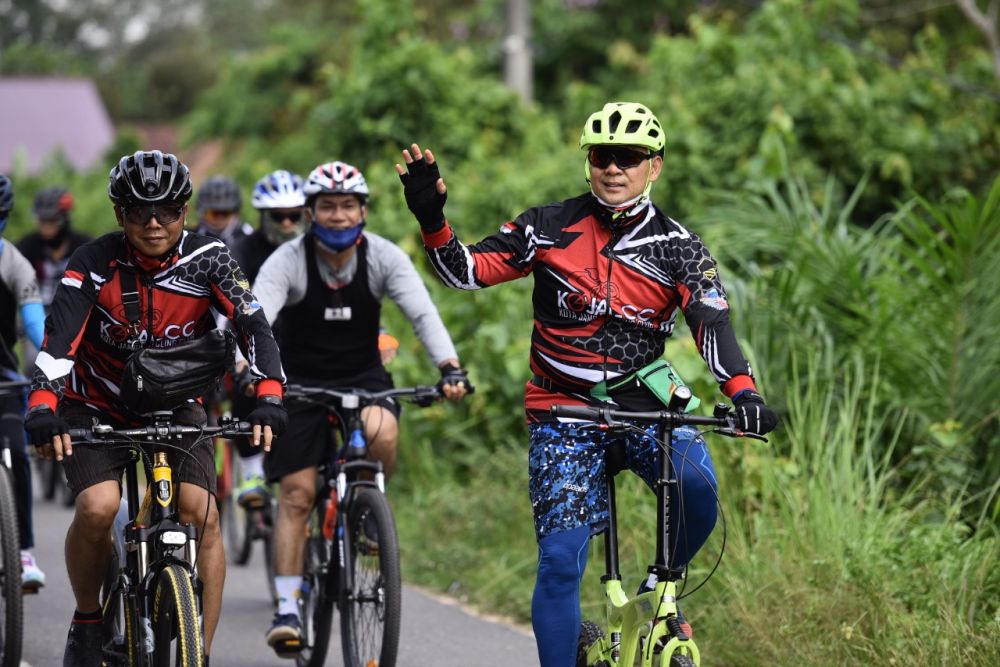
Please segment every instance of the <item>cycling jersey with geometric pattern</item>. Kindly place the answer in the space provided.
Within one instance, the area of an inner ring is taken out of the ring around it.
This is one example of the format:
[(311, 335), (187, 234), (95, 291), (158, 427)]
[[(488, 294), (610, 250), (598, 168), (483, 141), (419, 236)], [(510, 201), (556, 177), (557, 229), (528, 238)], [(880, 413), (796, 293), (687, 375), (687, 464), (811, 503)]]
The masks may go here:
[(83, 246), (73, 254), (46, 319), (46, 335), (34, 372), (30, 405), (47, 404), (54, 410), (60, 398), (81, 402), (120, 420), (132, 413), (118, 399), (120, 378), (131, 351), (129, 340), (129, 322), (122, 303), (121, 270), (136, 272), (140, 311), (140, 341), (143, 347), (168, 348), (201, 336), (215, 326), (210, 306), (232, 321), (238, 343), (258, 381), (257, 394), (280, 394), (284, 379), (278, 349), (263, 312), (255, 300), (239, 266), (222, 241), (184, 231), (176, 252), (163, 262), (134, 254), (122, 233), (116, 231)]
[(447, 222), (441, 230), (424, 235), (424, 243), (433, 266), (445, 284), (458, 289), (478, 289), (534, 275), (533, 303), (534, 317), (530, 361), (532, 373), (549, 380), (558, 393), (527, 384), (526, 409), (530, 421), (549, 421), (548, 408), (554, 401), (584, 404), (588, 390), (598, 382), (634, 371), (661, 357), (677, 313), (681, 310), (693, 334), (698, 349), (724, 393), (730, 397), (745, 389), (755, 389), (751, 368), (739, 348), (729, 320), (729, 307), (716, 263), (699, 238), (650, 204), (644, 216), (625, 226), (614, 228), (604, 210), (589, 193), (564, 201), (527, 210), (493, 235), (473, 245), (462, 245)]

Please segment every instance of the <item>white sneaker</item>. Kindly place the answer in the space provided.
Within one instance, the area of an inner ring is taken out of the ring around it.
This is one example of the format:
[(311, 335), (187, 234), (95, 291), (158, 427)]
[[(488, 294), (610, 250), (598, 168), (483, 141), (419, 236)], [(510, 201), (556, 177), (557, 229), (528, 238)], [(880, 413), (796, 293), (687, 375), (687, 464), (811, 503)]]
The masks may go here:
[(45, 585), (45, 574), (37, 565), (33, 555), (30, 551), (25, 550), (21, 550), (20, 554), (21, 558), (22, 574), (22, 591), (25, 593), (37, 593), (39, 589)]

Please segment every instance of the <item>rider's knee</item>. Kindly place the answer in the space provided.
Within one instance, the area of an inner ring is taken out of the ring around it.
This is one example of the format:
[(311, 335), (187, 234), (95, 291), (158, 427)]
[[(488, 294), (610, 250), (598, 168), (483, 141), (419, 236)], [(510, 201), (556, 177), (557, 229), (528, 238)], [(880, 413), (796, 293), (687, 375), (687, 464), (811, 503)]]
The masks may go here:
[(554, 533), (540, 539), (538, 543), (539, 548), (538, 585), (564, 587), (565, 586), (574, 587), (578, 586), (585, 567), (590, 533), (589, 526), (582, 526), (574, 529)]
[(99, 534), (110, 529), (120, 505), (120, 493), (116, 483), (102, 483), (84, 489), (77, 497), (75, 503), (75, 515), (74, 522), (86, 529)]
[(300, 515), (305, 518), (312, 509), (315, 499), (315, 490), (304, 485), (297, 484), (282, 486), (279, 502), (284, 510), (294, 515)]
[(189, 487), (186, 494), (182, 491), (179, 506), (180, 519), (184, 523), (189, 523), (195, 526), (199, 532), (200, 538), (204, 541), (206, 535), (215, 535), (220, 533), (220, 521), (217, 505), (207, 491), (198, 487), (195, 493)]

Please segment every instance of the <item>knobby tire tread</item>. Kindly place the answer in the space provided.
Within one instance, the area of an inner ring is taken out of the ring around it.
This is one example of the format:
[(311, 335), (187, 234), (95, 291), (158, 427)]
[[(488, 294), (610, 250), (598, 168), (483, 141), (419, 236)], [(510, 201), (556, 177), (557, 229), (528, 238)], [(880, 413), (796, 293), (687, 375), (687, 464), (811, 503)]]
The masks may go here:
[[(202, 667), (204, 648), (197, 603), (189, 574), (181, 565), (172, 564), (162, 570), (157, 577), (152, 608), (155, 643), (154, 664), (158, 667)], [(171, 644), (177, 655), (171, 655)]]
[(21, 571), (18, 526), (11, 474), (8, 469), (0, 465), (0, 549), (2, 553), (0, 557), (0, 594), (2, 598), (0, 605), (4, 616), (0, 630), (0, 667), (19, 667), (21, 659), (23, 634), (23, 613), (21, 583)]
[[(340, 594), (342, 652), (345, 667), (367, 667), (371, 664), (387, 667), (395, 667), (399, 641), (401, 610), (401, 584), (398, 540), (392, 513), (385, 495), (373, 487), (364, 487), (359, 489), (349, 508), (348, 525), (349, 535), (346, 568), (350, 568), (355, 589), (349, 591), (342, 584)], [(370, 513), (373, 518), (378, 536), (378, 552), (376, 556), (365, 554), (359, 542), (365, 515)], [(381, 626), (380, 648), (376, 649), (367, 635)], [(381, 597), (381, 603), (366, 602), (358, 603), (353, 600), (359, 597), (366, 598)], [(362, 563), (369, 566), (378, 566), (378, 577), (374, 576), (369, 567), (361, 567)]]

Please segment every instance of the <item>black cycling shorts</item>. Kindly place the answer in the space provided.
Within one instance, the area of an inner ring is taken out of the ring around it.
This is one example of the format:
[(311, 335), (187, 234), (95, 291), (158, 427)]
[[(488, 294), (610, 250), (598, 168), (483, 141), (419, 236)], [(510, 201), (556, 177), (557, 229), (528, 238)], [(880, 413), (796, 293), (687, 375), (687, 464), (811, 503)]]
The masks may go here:
[[(75, 495), (96, 484), (106, 481), (121, 482), (125, 467), (130, 461), (129, 449), (108, 444), (74, 445), (72, 456), (64, 457), (63, 465), (70, 488)], [(216, 490), (216, 481), (214, 455), (214, 440), (210, 437), (194, 442), (194, 437), (184, 437), (179, 445), (187, 449), (187, 453), (168, 451), (168, 460), (173, 470), (173, 479), (177, 482), (190, 483), (205, 489), (214, 494)], [(70, 427), (85, 427), (91, 425), (95, 416), (103, 424), (108, 422), (107, 417), (82, 403), (65, 401), (59, 407), (58, 413)], [(200, 403), (192, 402), (174, 410), (175, 422), (180, 425), (203, 426), (207, 423), (206, 412)], [(152, 449), (147, 449), (147, 455), (152, 456)], [(124, 425), (112, 422), (118, 428)]]
[[(273, 483), (288, 474), (324, 463), (331, 458), (334, 444), (332, 440), (329, 413), (324, 407), (288, 399), (285, 403), (288, 414), (288, 428), (272, 443), (272, 449), (265, 457), (265, 470), (268, 481)], [(334, 388), (357, 388), (372, 391), (381, 391), (395, 387), (392, 375), (381, 364), (353, 378), (320, 380), (289, 375), (287, 383), (308, 386), (320, 386)], [(390, 411), (398, 421), (401, 410), (399, 402), (392, 399), (384, 399), (375, 403)]]

